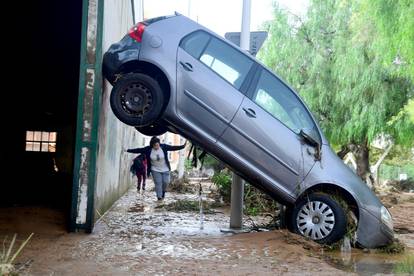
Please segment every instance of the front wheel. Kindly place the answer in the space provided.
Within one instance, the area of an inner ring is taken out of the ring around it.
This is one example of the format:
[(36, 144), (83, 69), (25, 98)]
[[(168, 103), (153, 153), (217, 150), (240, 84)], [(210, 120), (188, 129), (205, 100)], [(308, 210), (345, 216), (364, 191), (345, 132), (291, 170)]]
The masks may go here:
[(293, 208), (291, 220), (293, 228), (295, 232), (322, 244), (331, 244), (343, 238), (346, 232), (347, 220), (344, 209), (341, 206), (336, 200), (325, 194), (310, 194), (299, 200)]
[(128, 125), (142, 127), (149, 125), (155, 122), (161, 115), (164, 104), (164, 97), (162, 89), (156, 80), (149, 76), (141, 73), (130, 73), (121, 77), (115, 84), (111, 92), (110, 99), (111, 108), (114, 114), (119, 120)]

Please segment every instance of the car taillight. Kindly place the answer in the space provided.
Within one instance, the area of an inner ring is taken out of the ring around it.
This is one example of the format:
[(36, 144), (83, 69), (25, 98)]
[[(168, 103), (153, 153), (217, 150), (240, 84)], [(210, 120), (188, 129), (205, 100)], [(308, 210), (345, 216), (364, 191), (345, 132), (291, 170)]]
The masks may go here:
[(144, 31), (146, 25), (141, 22), (131, 28), (129, 32), (129, 36), (138, 42), (141, 42)]

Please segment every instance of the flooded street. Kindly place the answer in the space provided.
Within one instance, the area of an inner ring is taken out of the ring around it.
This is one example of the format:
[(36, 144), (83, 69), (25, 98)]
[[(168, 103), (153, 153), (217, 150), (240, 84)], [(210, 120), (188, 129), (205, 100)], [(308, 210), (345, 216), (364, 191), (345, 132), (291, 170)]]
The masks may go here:
[[(185, 274), (196, 275), (319, 275), (347, 275), (354, 272), (361, 275), (388, 274), (393, 273), (393, 265), (401, 259), (403, 255), (386, 255), (373, 252), (369, 253), (353, 248), (351, 253), (327, 252), (319, 245), (303, 239), (284, 230), (238, 234), (234, 235), (220, 231), (229, 227), (229, 207), (205, 208), (201, 229), (200, 214), (198, 210), (180, 210), (175, 203), (182, 202), (193, 202), (198, 205), (198, 196), (196, 192), (183, 194), (167, 193), (165, 202), (157, 202), (153, 191), (147, 191), (141, 195), (131, 188), (128, 193), (118, 201), (110, 211), (100, 218), (92, 234), (68, 234), (62, 225), (52, 225), (54, 221), (45, 219), (44, 226), (51, 230), (46, 233), (41, 231), (42, 227), (29, 223), (35, 230), (19, 229), (20, 241), (24, 239), (30, 230), (36, 233), (17, 260), (20, 275), (181, 275)], [(6, 233), (12, 234), (12, 227), (1, 229), (2, 237)], [(406, 224), (409, 233), (414, 224)], [(211, 200), (205, 193), (203, 201)], [(396, 222), (396, 229), (403, 227)], [(407, 234), (400, 234), (403, 241)], [(407, 211), (407, 206), (403, 205), (402, 209)], [(260, 217), (252, 218), (260, 222)], [(402, 211), (395, 208), (396, 214)], [(412, 242), (411, 236), (406, 239)]]

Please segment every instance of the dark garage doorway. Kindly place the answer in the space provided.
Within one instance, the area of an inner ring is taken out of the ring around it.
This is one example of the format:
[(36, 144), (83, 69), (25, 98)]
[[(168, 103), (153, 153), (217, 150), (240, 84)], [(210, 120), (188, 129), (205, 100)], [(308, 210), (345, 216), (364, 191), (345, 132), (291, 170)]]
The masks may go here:
[[(82, 0), (46, 0), (38, 1), (18, 2), (19, 6), (12, 9), (18, 11), (16, 24), (11, 23), (13, 29), (10, 41), (12, 51), (5, 55), (13, 53), (10, 68), (14, 75), (13, 84), (8, 86), (11, 90), (4, 100), (1, 119), (3, 128), (1, 153), (2, 175), (0, 198), (0, 231), (19, 232), (31, 232), (37, 229), (25, 229), (25, 220), (44, 222), (44, 226), (59, 227), (67, 231), (72, 191), (75, 138), (79, 84), (79, 72), (81, 36)], [(48, 229), (41, 229), (44, 233)]]

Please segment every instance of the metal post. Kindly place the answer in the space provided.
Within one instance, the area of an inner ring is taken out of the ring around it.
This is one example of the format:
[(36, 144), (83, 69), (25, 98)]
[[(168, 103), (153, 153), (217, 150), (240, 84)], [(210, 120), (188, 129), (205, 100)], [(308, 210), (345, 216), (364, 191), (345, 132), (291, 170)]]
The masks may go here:
[(187, 15), (190, 19), (191, 17), (191, 0), (188, 0), (187, 13)]
[(240, 39), (240, 47), (245, 50), (249, 50), (250, 48), (250, 21), (251, 5), (251, 1), (249, 0), (243, 0), (242, 21)]
[[(185, 165), (185, 161), (186, 157), (185, 153), (185, 149), (181, 150), (179, 152), (178, 169), (177, 167), (178, 173), (178, 179), (182, 179), (184, 177)], [(184, 144), (185, 141), (183, 137), (180, 137), (180, 145)]]
[[(230, 229), (242, 229), (243, 208), (244, 186), (244, 181), (237, 174), (233, 173), (232, 183), (231, 190), (231, 206)], [(240, 40), (240, 47), (245, 50), (249, 50), (250, 40), (250, 24), (251, 0), (243, 0), (242, 20)]]
[(244, 186), (244, 182), (241, 177), (233, 173), (231, 191), (231, 207), (230, 228), (233, 229), (242, 229), (243, 208)]

